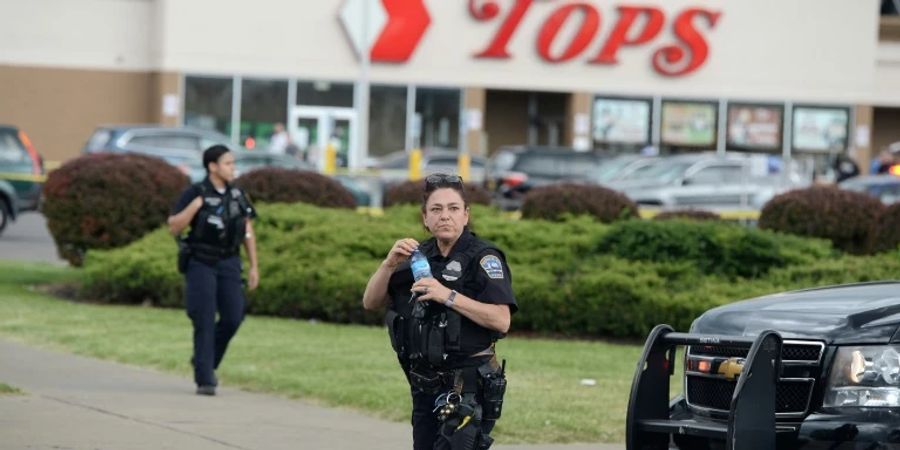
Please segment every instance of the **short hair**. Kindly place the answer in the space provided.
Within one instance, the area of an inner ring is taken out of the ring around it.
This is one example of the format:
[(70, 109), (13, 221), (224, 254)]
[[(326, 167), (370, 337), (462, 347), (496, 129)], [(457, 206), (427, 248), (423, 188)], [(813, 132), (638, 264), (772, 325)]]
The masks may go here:
[(203, 154), (203, 165), (208, 174), (209, 172), (209, 163), (217, 163), (220, 158), (226, 153), (230, 152), (230, 150), (227, 146), (220, 144), (216, 144), (206, 149)]

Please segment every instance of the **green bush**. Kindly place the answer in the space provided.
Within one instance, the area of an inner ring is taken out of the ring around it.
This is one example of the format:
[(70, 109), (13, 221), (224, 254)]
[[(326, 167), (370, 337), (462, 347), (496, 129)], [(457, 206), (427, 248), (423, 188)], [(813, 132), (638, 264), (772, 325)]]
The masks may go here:
[[(513, 287), (521, 310), (513, 317), (513, 331), (577, 336), (641, 338), (657, 323), (667, 323), (686, 331), (692, 320), (707, 309), (740, 299), (787, 290), (847, 282), (894, 278), (900, 271), (900, 250), (869, 257), (846, 256), (831, 249), (829, 242), (749, 229), (721, 222), (629, 221), (607, 226), (588, 216), (566, 217), (557, 222), (538, 220), (513, 220), (494, 209), (475, 204), (472, 208), (476, 234), (497, 244), (505, 252), (511, 268)], [(371, 324), (381, 323), (382, 312), (365, 312), (360, 305), (367, 280), (396, 240), (408, 236), (422, 241), (428, 235), (421, 227), (419, 206), (411, 205), (388, 208), (380, 218), (340, 209), (319, 208), (302, 204), (258, 204), (260, 215), (255, 224), (260, 256), (260, 287), (248, 295), (250, 313)], [(175, 269), (175, 243), (162, 229), (125, 248), (90, 253), (86, 259), (81, 295), (95, 300), (123, 303), (150, 303), (165, 306), (181, 306), (183, 281)]]
[(834, 187), (816, 186), (810, 188), (792, 191), (775, 197), (764, 206), (761, 212), (758, 224), (760, 228), (803, 236), (822, 238), (831, 240), (834, 246), (843, 251), (855, 254), (864, 254), (869, 250), (870, 236), (874, 229), (876, 221), (884, 207), (878, 200), (865, 194), (843, 190)]
[(883, 211), (879, 217), (875, 228), (875, 232), (872, 235), (872, 241), (870, 245), (872, 252), (879, 252), (897, 250), (900, 245), (900, 203), (894, 203)]
[(91, 154), (70, 161), (50, 173), (43, 189), (44, 201), (42, 210), (47, 220), (47, 226), (55, 241), (59, 255), (74, 265), (81, 265), (85, 253), (90, 249), (106, 249), (122, 246), (134, 241), (163, 224), (179, 194), (188, 185), (188, 178), (176, 168), (157, 158), (133, 154)]
[[(388, 207), (405, 204), (421, 205), (424, 197), (424, 180), (418, 180), (416, 181), (406, 181), (392, 186), (386, 190), (383, 201), (383, 206)], [(488, 205), (491, 203), (491, 197), (489, 192), (479, 185), (472, 183), (464, 183), (464, 190), (466, 194), (468, 204), (473, 205), (473, 204)]]
[(618, 220), (638, 217), (638, 206), (623, 194), (601, 186), (575, 183), (560, 183), (531, 189), (525, 197), (522, 209), (522, 218), (557, 220), (566, 215), (590, 215), (605, 223), (610, 223)]
[(600, 242), (600, 250), (628, 259), (666, 263), (689, 262), (702, 273), (752, 278), (764, 275), (772, 268), (801, 263), (809, 263), (829, 254), (828, 245), (793, 238), (759, 230), (747, 229), (735, 224), (725, 224), (691, 221), (675, 220), (666, 222), (650, 221), (629, 221), (614, 225)]
[(356, 204), (353, 194), (337, 181), (312, 171), (294, 170), (275, 167), (267, 167), (253, 170), (241, 176), (234, 183), (247, 192), (253, 201), (274, 203), (278, 202), (287, 203), (302, 202), (325, 207), (346, 208), (355, 208)]
[(690, 209), (681, 210), (663, 211), (653, 217), (654, 220), (669, 220), (678, 219), (704, 221), (713, 221), (721, 219), (720, 215), (714, 212), (702, 210)]

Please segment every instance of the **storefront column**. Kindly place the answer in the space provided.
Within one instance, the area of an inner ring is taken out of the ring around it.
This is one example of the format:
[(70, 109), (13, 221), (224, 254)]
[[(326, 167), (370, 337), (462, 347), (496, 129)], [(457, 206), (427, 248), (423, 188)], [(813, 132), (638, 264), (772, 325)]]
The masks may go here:
[(593, 95), (589, 92), (576, 92), (571, 94), (567, 107), (566, 118), (566, 123), (564, 127), (563, 144), (570, 146), (578, 150), (587, 150), (591, 148), (591, 114)]
[(163, 125), (170, 126), (176, 126), (182, 124), (183, 99), (181, 82), (182, 78), (180, 74), (175, 72), (156, 72), (151, 75), (151, 109), (150, 114), (151, 120)]
[(484, 125), (486, 105), (486, 89), (478, 87), (468, 87), (463, 89), (461, 119), (460, 128), (463, 138), (461, 144), (463, 149), (467, 150), (470, 155), (481, 156), (487, 156), (488, 149), (484, 148)]
[(849, 142), (852, 149), (850, 155), (859, 167), (861, 175), (868, 174), (870, 169), (870, 162), (873, 156), (873, 130), (874, 117), (873, 107), (869, 105), (857, 105), (854, 112), (855, 118), (855, 125), (854, 129), (850, 130)]

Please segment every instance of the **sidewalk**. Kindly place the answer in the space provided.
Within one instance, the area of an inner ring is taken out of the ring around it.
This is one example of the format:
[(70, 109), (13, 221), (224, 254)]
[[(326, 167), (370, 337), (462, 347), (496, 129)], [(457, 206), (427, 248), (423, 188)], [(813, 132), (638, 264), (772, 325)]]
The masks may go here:
[[(191, 449), (365, 449), (370, 450), (411, 448), (411, 427), (407, 424), (377, 420), (349, 410), (325, 408), (303, 401), (247, 392), (221, 387), (217, 397), (202, 397), (194, 395), (191, 381), (176, 376), (114, 363), (37, 348), (6, 340), (0, 340), (0, 381), (23, 390), (25, 395), (0, 395), (0, 449), (117, 449)], [(538, 445), (494, 446), (498, 450), (622, 450), (624, 445), (581, 444), (577, 445)]]

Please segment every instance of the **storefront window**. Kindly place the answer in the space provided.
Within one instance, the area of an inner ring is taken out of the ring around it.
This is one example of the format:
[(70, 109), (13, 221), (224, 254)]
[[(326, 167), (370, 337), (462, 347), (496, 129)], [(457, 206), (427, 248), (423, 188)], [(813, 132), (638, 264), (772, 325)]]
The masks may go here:
[(245, 79), (242, 82), (241, 99), (240, 142), (249, 149), (268, 149), (276, 124), (284, 126), (287, 120), (287, 82), (278, 80), (261, 80)]
[(395, 86), (372, 86), (370, 92), (370, 105), (368, 151), (369, 156), (382, 156), (395, 151), (401, 151), (405, 150), (406, 126), (406, 100), (407, 88)]
[(218, 131), (230, 136), (231, 130), (231, 123), (233, 83), (231, 78), (215, 78), (188, 76), (185, 80), (185, 125)]
[(417, 88), (415, 111), (420, 124), (420, 134), (418, 144), (423, 147), (439, 147), (458, 149), (459, 130), (460, 90), (456, 89), (443, 89)]
[(662, 105), (661, 132), (662, 153), (677, 153), (681, 151), (712, 150), (716, 148), (717, 142), (717, 104), (712, 102), (663, 101)]
[(353, 100), (354, 88), (353, 84), (347, 83), (335, 83), (320, 81), (315, 82), (305, 81), (301, 81), (297, 83), (297, 104), (311, 106), (342, 107), (353, 107)]

